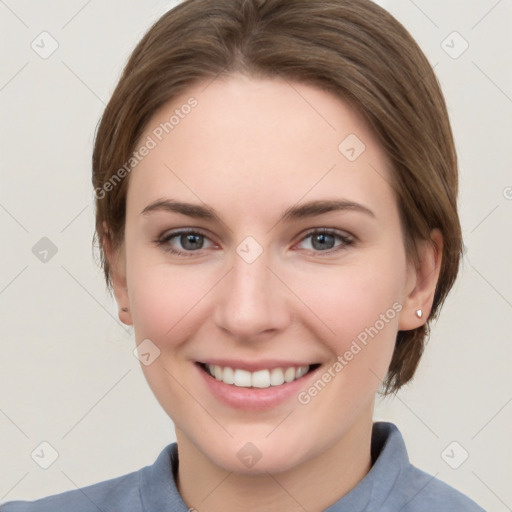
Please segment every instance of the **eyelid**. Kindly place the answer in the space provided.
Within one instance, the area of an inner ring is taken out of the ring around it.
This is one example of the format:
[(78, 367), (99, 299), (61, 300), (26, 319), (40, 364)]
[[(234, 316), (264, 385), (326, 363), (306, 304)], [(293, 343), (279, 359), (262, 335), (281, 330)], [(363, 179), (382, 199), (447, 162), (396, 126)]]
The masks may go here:
[(194, 256), (200, 254), (203, 249), (201, 249), (194, 251), (187, 251), (173, 248), (170, 244), (170, 240), (184, 234), (194, 234), (202, 236), (215, 246), (216, 244), (205, 230), (200, 228), (185, 227), (183, 228), (179, 228), (167, 230), (155, 239), (154, 243), (165, 251), (169, 253), (181, 256)]
[(198, 234), (210, 239), (209, 233), (205, 230), (201, 228), (191, 227), (184, 227), (182, 228), (170, 229), (163, 232), (157, 239), (162, 241), (167, 240), (179, 235), (184, 234)]
[(321, 227), (316, 227), (314, 228), (310, 228), (300, 235), (300, 240), (302, 240), (306, 237), (316, 233), (336, 235), (341, 237), (353, 239), (355, 240), (355, 236), (348, 232), (347, 231), (335, 228)]
[[(155, 240), (156, 245), (163, 247), (166, 252), (181, 256), (195, 256), (200, 255), (205, 248), (202, 248), (194, 251), (190, 250), (185, 250), (175, 249), (169, 244), (170, 240), (184, 234), (194, 234), (202, 236), (213, 245), (218, 245), (211, 237), (207, 231), (201, 228), (189, 227), (183, 227), (181, 228), (171, 229), (166, 231)], [(331, 249), (317, 251), (309, 249), (304, 249), (316, 255), (330, 255), (348, 247), (356, 242), (356, 237), (348, 232), (334, 228), (320, 227), (311, 228), (299, 235), (300, 237), (293, 247), (294, 247), (313, 235), (318, 234), (322, 234), (337, 237), (342, 243)]]
[(330, 255), (349, 246), (354, 244), (356, 241), (356, 237), (353, 235), (345, 231), (333, 228), (320, 228), (312, 228), (301, 234), (299, 240), (294, 245), (294, 246), (299, 244), (308, 238), (313, 235), (318, 234), (330, 235), (338, 238), (342, 243), (334, 248), (321, 251), (313, 251), (309, 250), (307, 251), (312, 252), (316, 255)]
[(313, 228), (309, 229), (300, 235), (299, 242), (305, 239), (314, 234), (323, 234), (330, 235), (338, 237), (347, 241), (349, 240), (353, 242), (356, 242), (356, 237), (350, 233), (346, 231), (334, 228), (320, 227), (321, 228)]

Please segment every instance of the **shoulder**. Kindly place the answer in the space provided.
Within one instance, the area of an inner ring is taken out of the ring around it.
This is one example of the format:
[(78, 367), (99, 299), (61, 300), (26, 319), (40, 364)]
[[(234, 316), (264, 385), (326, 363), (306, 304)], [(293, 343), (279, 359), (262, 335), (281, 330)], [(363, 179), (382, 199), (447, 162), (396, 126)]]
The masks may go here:
[(415, 467), (409, 460), (403, 437), (397, 427), (391, 423), (383, 422), (377, 422), (374, 426), (372, 447), (375, 451), (376, 462), (370, 474), (374, 483), (373, 491), (378, 499), (379, 510), (389, 512), (399, 510), (403, 512), (429, 512), (433, 510), (437, 512), (485, 512), (482, 508), (464, 494), (435, 477)]
[(0, 505), (0, 512), (57, 512), (61, 511), (86, 512), (94, 512), (112, 510), (121, 510), (129, 512), (143, 512), (140, 494), (141, 481), (154, 466), (145, 466), (139, 470), (114, 478), (83, 487), (31, 501), (11, 501)]
[(162, 504), (170, 500), (176, 505), (175, 509), (182, 508), (173, 481), (173, 469), (177, 464), (177, 443), (172, 443), (162, 450), (154, 463), (138, 470), (121, 476), (80, 488), (49, 496), (33, 501), (11, 501), (0, 505), (0, 512), (91, 512), (121, 510), (125, 512), (142, 512), (149, 509), (154, 510), (160, 510), (165, 508)]
[(409, 489), (406, 504), (402, 512), (424, 512), (432, 510), (436, 510), (436, 512), (486, 512), (481, 507), (468, 497), (459, 491), (444, 482), (410, 464), (405, 472), (404, 481)]
[(0, 512), (54, 512), (71, 510), (75, 512), (86, 512), (102, 510), (118, 509), (134, 511), (142, 511), (138, 492), (139, 486), (138, 481), (140, 470), (135, 472), (78, 489), (68, 491), (58, 494), (49, 496), (33, 501), (12, 501), (0, 506)]

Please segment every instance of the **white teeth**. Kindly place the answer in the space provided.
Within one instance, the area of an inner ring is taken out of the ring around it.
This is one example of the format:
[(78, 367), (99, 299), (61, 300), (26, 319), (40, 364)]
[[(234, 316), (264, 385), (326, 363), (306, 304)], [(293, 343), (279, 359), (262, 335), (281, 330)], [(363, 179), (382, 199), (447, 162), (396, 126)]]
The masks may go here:
[(227, 367), (223, 369), (222, 377), (222, 381), (227, 384), (234, 384), (234, 372), (232, 368)]
[(271, 386), (270, 374), (269, 370), (261, 370), (252, 373), (252, 379), (251, 381), (252, 387), (263, 388), (267, 388)]
[(301, 377), (307, 373), (307, 369), (304, 367), (299, 367), (296, 372), (296, 377), (297, 379)]
[(214, 378), (227, 384), (234, 385), (238, 387), (244, 387), (267, 388), (271, 386), (277, 386), (291, 382), (304, 376), (309, 371), (310, 366), (293, 367), (283, 368), (275, 368), (271, 370), (266, 369), (253, 372), (240, 369), (233, 369), (229, 367), (222, 367), (215, 365), (207, 365), (208, 372)]
[(296, 372), (295, 368), (291, 367), (289, 369), (288, 367), (284, 373), (284, 379), (286, 383), (292, 382), (296, 377)]
[(271, 370), (270, 375), (270, 384), (274, 386), (278, 385), (282, 385), (284, 382), (284, 377), (283, 370), (280, 368), (275, 368)]
[(251, 372), (245, 370), (237, 369), (234, 372), (234, 385), (240, 387), (250, 387), (251, 385)]

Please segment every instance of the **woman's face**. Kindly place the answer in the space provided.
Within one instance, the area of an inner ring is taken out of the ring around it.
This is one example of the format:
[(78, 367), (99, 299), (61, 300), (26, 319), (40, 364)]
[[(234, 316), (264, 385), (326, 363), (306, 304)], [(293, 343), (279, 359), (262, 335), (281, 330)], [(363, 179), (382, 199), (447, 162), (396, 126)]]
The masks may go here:
[(335, 96), (313, 87), (281, 80), (262, 80), (233, 75), (195, 86), (156, 113), (139, 142), (150, 148), (130, 174), (127, 202), (125, 240), (114, 279), (117, 299), (130, 310), (120, 318), (133, 325), (137, 344), (141, 344), (142, 369), (155, 396), (176, 425), (178, 440), (189, 443), (211, 462), (229, 471), (280, 472), (312, 459), (370, 425), (375, 394), (389, 366), (398, 329), (416, 327), (411, 296), (416, 280), (413, 266), (407, 263), (396, 199), (390, 186), (391, 170), (378, 142), (361, 117)]

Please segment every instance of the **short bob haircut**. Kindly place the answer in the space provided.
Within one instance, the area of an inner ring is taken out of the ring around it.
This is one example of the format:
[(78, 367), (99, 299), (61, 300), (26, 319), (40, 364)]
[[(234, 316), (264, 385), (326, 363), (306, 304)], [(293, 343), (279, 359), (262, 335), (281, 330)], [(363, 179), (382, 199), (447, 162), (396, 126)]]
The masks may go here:
[[(429, 323), (436, 317), (457, 276), (462, 249), (462, 237), (457, 208), (458, 179), (457, 158), (446, 106), (438, 81), (426, 57), (405, 28), (385, 10), (368, 0), (186, 0), (165, 14), (148, 30), (131, 55), (97, 129), (92, 161), (92, 178), (96, 200), (96, 231), (94, 239), (98, 246), (107, 286), (111, 286), (110, 268), (105, 251), (105, 240), (109, 240), (114, 249), (120, 248), (124, 238), (126, 199), (129, 176), (126, 166), (149, 120), (158, 109), (191, 86), (203, 81), (211, 81), (221, 74), (243, 73), (254, 78), (279, 78), (311, 85), (336, 95), (363, 115), (380, 141), (393, 169), (393, 187), (400, 214), (407, 257), (418, 264), (416, 245), (421, 240), (431, 241), (431, 230), (438, 228), (444, 238), (441, 268), (431, 313), (425, 325), (413, 330), (398, 332), (393, 357), (384, 382), (384, 394), (394, 393), (413, 377), (429, 334)], [(124, 177), (118, 184), (113, 184), (112, 178)]]

